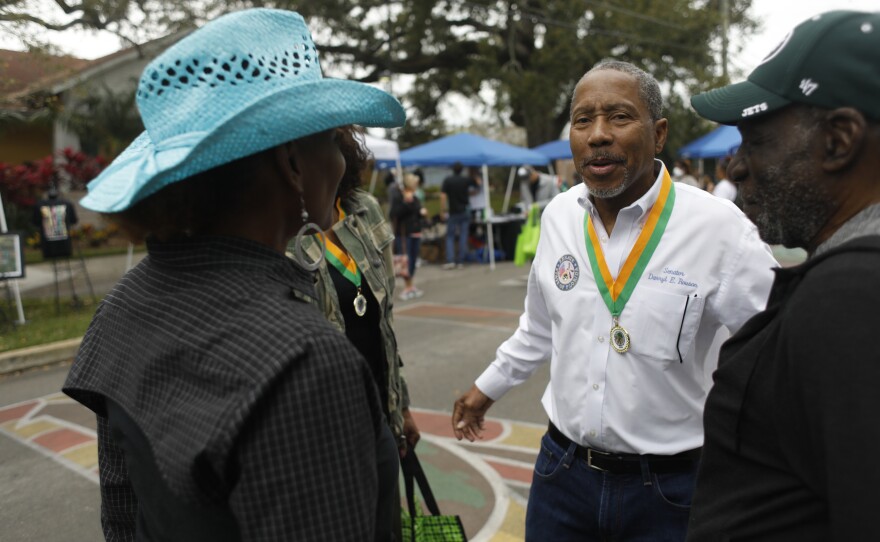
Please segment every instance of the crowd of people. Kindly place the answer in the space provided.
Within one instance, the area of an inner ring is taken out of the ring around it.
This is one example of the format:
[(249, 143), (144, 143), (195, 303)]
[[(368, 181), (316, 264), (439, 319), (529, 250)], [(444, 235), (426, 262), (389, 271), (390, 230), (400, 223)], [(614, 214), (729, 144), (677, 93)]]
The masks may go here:
[[(521, 173), (523, 196), (545, 208), (519, 326), (452, 409), (451, 425), (457, 439), (478, 440), (491, 405), (549, 361), (551, 377), (542, 401), (549, 421), (535, 465), (525, 523), (527, 541), (880, 540), (874, 489), (880, 474), (868, 461), (880, 442), (873, 415), (880, 410), (878, 349), (871, 339), (880, 297), (880, 100), (880, 13), (832, 11), (803, 22), (745, 81), (694, 96), (691, 104), (702, 117), (739, 127), (744, 142), (717, 177), (714, 196), (658, 159), (670, 130), (658, 81), (627, 61), (603, 60), (587, 70), (572, 92), (570, 142), (580, 183), (563, 192), (529, 167)], [(369, 157), (357, 126), (400, 127), (405, 111), (394, 97), (367, 84), (324, 78), (308, 27), (296, 12), (254, 8), (219, 17), (176, 43), (146, 67), (136, 97), (146, 130), (91, 184), (82, 204), (118, 222), (134, 239), (146, 239), (148, 256), (119, 282), (98, 308), (63, 388), (97, 415), (102, 525), (107, 540), (401, 540), (398, 464), (419, 442), (393, 324), (397, 254), (408, 255), (403, 300), (421, 295), (414, 284), (424, 210), (419, 176), (409, 174), (389, 200), (389, 220), (374, 197), (358, 186)], [(473, 191), (484, 181), (458, 163), (441, 187), (449, 268), (463, 263)], [(810, 258), (800, 266), (780, 270), (767, 243), (806, 248)]]

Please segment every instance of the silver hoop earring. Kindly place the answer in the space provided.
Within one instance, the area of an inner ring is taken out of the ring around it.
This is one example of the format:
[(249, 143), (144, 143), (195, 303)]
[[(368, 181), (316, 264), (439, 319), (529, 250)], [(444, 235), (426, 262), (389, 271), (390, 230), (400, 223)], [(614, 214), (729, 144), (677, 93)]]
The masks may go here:
[[(303, 225), (298, 232), (295, 239), (293, 258), (299, 266), (309, 271), (314, 271), (318, 269), (324, 260), (324, 255), (326, 248), (326, 240), (320, 227), (314, 223), (310, 222), (308, 212), (306, 211), (304, 201), (302, 201), (302, 212), (301, 214)], [(303, 240), (306, 235), (319, 235), (321, 240), (322, 247), (319, 258), (314, 262), (310, 262), (307, 257), (303, 248)], [(314, 233), (306, 233), (312, 230)]]

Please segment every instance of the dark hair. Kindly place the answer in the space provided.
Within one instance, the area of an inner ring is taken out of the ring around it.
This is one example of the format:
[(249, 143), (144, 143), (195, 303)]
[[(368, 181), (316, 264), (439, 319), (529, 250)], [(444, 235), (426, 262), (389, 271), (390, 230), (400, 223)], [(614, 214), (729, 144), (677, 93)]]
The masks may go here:
[(252, 195), (260, 191), (260, 182), (250, 180), (254, 162), (274, 149), (268, 149), (197, 174), (182, 181), (172, 183), (121, 212), (103, 215), (119, 226), (133, 242), (138, 243), (151, 236), (161, 241), (182, 237), (189, 237), (200, 234), (212, 229), (222, 221), (239, 212), (254, 201)]
[(346, 201), (362, 183), (362, 175), (373, 156), (363, 143), (363, 129), (353, 125), (348, 125), (336, 129), (336, 142), (345, 159), (346, 164), (344, 172), (336, 193), (337, 197)]
[(462, 163), (457, 161), (452, 165), (452, 169), (453, 171), (456, 175), (460, 174), (463, 168), (463, 167)]

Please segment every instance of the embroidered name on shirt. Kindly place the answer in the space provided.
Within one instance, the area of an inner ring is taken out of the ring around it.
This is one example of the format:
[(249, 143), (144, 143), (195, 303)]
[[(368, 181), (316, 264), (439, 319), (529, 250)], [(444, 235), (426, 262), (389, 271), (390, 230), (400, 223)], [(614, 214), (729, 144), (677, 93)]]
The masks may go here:
[(697, 288), (698, 284), (684, 278), (687, 274), (685, 272), (667, 267), (665, 266), (660, 274), (655, 274), (649, 271), (647, 279), (653, 281), (663, 284), (678, 285)]

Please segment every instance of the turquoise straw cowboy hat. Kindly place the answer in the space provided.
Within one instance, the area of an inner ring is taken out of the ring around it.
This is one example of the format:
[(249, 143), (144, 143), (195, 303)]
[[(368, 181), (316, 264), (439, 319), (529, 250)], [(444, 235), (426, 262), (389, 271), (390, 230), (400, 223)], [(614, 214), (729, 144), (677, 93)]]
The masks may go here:
[(88, 186), (89, 193), (79, 202), (85, 207), (103, 213), (120, 212), (170, 184), (215, 167), (301, 137), (348, 124), (381, 127), (402, 126), (406, 114), (398, 101), (385, 91), (358, 82), (323, 78), (318, 54), (303, 18), (295, 12), (271, 9), (251, 9), (222, 16), (189, 35), (148, 64), (140, 79), (136, 99), (146, 130)]

